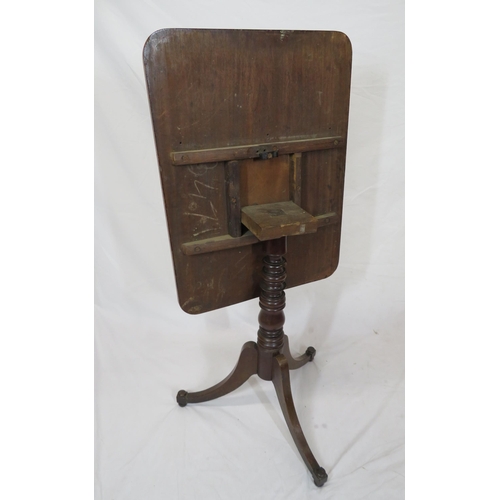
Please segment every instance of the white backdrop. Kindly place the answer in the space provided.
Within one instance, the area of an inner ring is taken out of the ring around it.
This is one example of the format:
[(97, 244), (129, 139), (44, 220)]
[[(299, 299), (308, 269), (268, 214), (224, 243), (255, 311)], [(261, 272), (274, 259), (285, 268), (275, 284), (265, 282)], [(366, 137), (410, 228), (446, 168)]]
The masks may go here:
[[(391, 500), (404, 498), (404, 2), (392, 0), (286, 1), (163, 1), (97, 0), (95, 28), (95, 108), (96, 352), (96, 500), (216, 499), (303, 499), (307, 498)], [(232, 369), (243, 342), (256, 339), (257, 300), (196, 316), (187, 315), (178, 305), (142, 64), (142, 46), (152, 31), (169, 27), (338, 30), (348, 34), (353, 46), (353, 69), (340, 266), (331, 278), (287, 291), (286, 330), (294, 353), (312, 344), (318, 350), (314, 362), (291, 374), (296, 407), (311, 448), (330, 478), (321, 490), (315, 487), (288, 433), (271, 384), (255, 377), (234, 393), (213, 402), (181, 408), (174, 401), (178, 389), (200, 390), (222, 379)]]

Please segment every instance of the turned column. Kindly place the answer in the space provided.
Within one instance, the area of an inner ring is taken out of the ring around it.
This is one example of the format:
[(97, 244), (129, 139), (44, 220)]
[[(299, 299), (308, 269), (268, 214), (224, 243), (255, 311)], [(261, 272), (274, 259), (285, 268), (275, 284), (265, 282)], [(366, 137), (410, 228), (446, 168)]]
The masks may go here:
[(287, 248), (287, 237), (265, 241), (266, 255), (263, 260), (263, 266), (260, 285), (261, 290), (259, 303), (261, 310), (258, 317), (259, 326), (257, 343), (259, 355), (258, 368), (258, 375), (265, 380), (272, 380), (273, 364), (273, 357), (279, 353), (284, 344), (284, 336), (283, 327), (285, 320), (284, 310), (286, 301), (285, 299), (286, 261), (284, 257)]

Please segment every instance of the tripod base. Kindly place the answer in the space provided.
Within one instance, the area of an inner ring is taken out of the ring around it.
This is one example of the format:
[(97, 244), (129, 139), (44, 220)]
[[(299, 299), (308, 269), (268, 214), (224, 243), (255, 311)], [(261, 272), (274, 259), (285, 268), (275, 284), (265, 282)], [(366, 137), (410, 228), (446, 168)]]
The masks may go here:
[[(283, 343), (280, 349), (270, 357), (266, 349), (261, 347), (255, 342), (251, 341), (244, 344), (238, 361), (232, 372), (221, 382), (205, 390), (197, 392), (187, 392), (182, 390), (177, 393), (177, 402), (182, 407), (192, 403), (199, 403), (215, 399), (225, 395), (237, 389), (253, 375), (257, 374), (265, 380), (269, 380), (269, 375), (275, 387), (279, 402), (291, 434), (300, 454), (312, 475), (316, 486), (323, 486), (328, 477), (324, 469), (320, 467), (310, 449), (300, 425), (293, 401), (289, 374), (290, 370), (297, 369), (314, 359), (316, 352), (313, 347), (308, 347), (305, 353), (295, 359), (290, 355), (288, 336), (282, 335)], [(270, 370), (265, 369), (266, 365), (270, 367)]]

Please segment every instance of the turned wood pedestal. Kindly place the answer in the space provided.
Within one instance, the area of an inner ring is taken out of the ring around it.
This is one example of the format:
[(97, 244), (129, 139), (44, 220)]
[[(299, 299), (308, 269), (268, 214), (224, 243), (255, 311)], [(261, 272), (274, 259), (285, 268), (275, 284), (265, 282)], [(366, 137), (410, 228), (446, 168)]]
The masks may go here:
[(257, 342), (251, 341), (244, 344), (238, 361), (234, 369), (223, 381), (203, 391), (196, 392), (178, 391), (177, 402), (182, 407), (194, 403), (200, 403), (218, 398), (235, 390), (255, 374), (265, 380), (273, 382), (284, 417), (294, 441), (317, 486), (323, 486), (328, 477), (323, 467), (319, 465), (312, 452), (303, 433), (295, 408), (292, 395), (289, 372), (302, 366), (315, 358), (316, 350), (312, 347), (308, 347), (305, 353), (297, 358), (293, 358), (290, 353), (288, 337), (283, 332), (285, 300), (286, 261), (284, 256), (286, 253), (287, 237), (270, 240), (265, 242), (266, 254), (263, 260), (262, 278), (260, 285), (261, 292), (259, 304), (261, 309), (258, 318), (259, 326)]

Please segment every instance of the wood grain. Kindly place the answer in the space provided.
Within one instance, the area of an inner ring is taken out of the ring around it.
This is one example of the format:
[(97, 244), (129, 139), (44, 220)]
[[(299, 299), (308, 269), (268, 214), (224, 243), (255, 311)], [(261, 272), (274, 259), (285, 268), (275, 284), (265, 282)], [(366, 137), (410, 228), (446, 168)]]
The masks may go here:
[[(264, 145), (278, 148), (280, 157), (272, 160), (256, 160), (265, 163), (288, 158), (287, 154), (300, 152), (283, 142), (311, 147), (310, 140), (328, 140), (333, 148), (302, 151), (301, 164), (301, 207), (312, 216), (335, 213), (335, 222), (318, 228), (317, 232), (289, 237), (287, 287), (291, 287), (329, 276), (338, 265), (347, 137), (351, 63), (351, 45), (344, 33), (322, 31), (166, 29), (153, 33), (146, 42), (143, 53), (145, 72), (179, 301), (184, 311), (195, 314), (234, 304), (259, 296), (259, 274), (263, 252), (262, 242), (232, 246), (251, 239), (232, 238), (228, 233), (232, 213), (227, 207), (226, 160), (239, 159), (227, 155), (236, 149), (255, 156)], [(186, 246), (209, 240), (208, 249), (219, 238), (223, 248), (194, 255), (186, 253)], [(176, 166), (177, 153), (202, 152)], [(273, 182), (271, 169), (269, 183)]]
[(259, 240), (263, 241), (280, 238), (287, 236), (302, 235), (316, 232), (317, 228), (317, 219), (291, 201), (286, 202), (281, 202), (258, 205), (247, 206), (242, 208), (242, 222)]
[(241, 207), (240, 184), (240, 165), (238, 161), (228, 161), (225, 166), (226, 199), (227, 214), (228, 222), (228, 234), (233, 237), (237, 237), (241, 236), (241, 217), (240, 213)]
[(184, 151), (170, 153), (173, 165), (190, 165), (204, 163), (259, 158), (263, 153), (277, 152), (280, 156), (289, 154), (328, 149), (339, 148), (345, 145), (345, 142), (341, 136), (332, 137), (315, 138), (292, 141), (286, 141), (256, 145), (246, 145), (231, 147), (202, 150)]
[(181, 245), (182, 250), (185, 255), (196, 255), (224, 250), (232, 249), (254, 244), (260, 242), (254, 234), (248, 231), (240, 237), (233, 237), (229, 235), (225, 235), (187, 243)]
[(291, 155), (290, 160), (289, 183), (289, 189), (291, 200), (295, 203), (300, 206), (301, 204), (302, 179), (301, 166), (302, 153), (298, 153)]
[(284, 156), (262, 161), (246, 160), (241, 162), (241, 206), (267, 203), (290, 200), (289, 173), (290, 169), (288, 156)]

